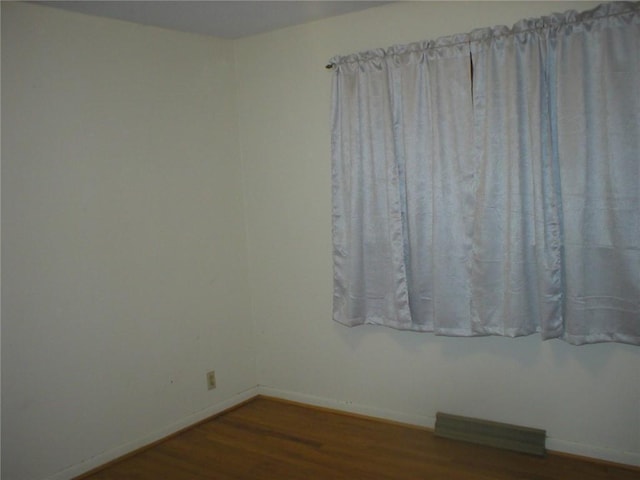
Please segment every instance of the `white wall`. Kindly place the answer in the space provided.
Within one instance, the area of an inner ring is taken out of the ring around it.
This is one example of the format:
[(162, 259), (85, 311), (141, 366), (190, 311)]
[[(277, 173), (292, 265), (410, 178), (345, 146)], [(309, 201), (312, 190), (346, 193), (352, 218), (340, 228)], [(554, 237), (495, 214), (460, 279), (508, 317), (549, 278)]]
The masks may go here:
[[(3, 480), (67, 478), (197, 420), (254, 393), (256, 382), (253, 338), (248, 306), (245, 225), (235, 103), (232, 43), (66, 12), (39, 6), (2, 2), (2, 368)], [(205, 373), (215, 367), (219, 388), (207, 391)]]
[(631, 463), (640, 464), (640, 348), (624, 345), (571, 346), (560, 341), (543, 342), (536, 336), (518, 339), (492, 338), (458, 339), (395, 331), (379, 327), (349, 328), (330, 322), (332, 293), (329, 114), (331, 74), (323, 68), (332, 55), (432, 38), (497, 24), (511, 24), (520, 19), (573, 8), (586, 9), (596, 4), (508, 2), (446, 3), (418, 2), (390, 5), (241, 40), (236, 44), (242, 150), (246, 185), (252, 314), (256, 322), (258, 379), (261, 391), (295, 399), (433, 426), (436, 411), (473, 416), (547, 429), (549, 448)]

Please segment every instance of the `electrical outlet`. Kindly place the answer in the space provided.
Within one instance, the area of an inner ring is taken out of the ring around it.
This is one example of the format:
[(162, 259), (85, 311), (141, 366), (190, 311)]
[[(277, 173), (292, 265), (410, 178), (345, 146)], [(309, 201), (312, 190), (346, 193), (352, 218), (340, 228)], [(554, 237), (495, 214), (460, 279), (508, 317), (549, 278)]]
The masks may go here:
[(207, 386), (209, 390), (216, 388), (216, 382), (215, 371), (211, 371), (207, 372)]

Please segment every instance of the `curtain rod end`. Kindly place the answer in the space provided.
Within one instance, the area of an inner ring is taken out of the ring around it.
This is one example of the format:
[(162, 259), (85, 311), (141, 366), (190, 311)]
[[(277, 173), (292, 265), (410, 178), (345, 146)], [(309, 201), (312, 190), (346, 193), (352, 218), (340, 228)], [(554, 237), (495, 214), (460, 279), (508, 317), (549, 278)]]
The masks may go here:
[(324, 67), (328, 70), (334, 69), (336, 66), (336, 64), (334, 63), (329, 63)]

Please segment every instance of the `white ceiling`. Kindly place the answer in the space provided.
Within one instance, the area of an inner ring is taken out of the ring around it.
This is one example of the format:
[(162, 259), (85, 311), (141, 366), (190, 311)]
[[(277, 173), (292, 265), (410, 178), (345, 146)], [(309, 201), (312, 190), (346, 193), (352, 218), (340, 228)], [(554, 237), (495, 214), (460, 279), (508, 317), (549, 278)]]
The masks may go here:
[(107, 17), (182, 31), (216, 36), (226, 38), (237, 38), (265, 32), (289, 26), (360, 10), (387, 3), (388, 1), (248, 1), (241, 0), (229, 1), (203, 0), (198, 1), (188, 0), (145, 0), (131, 1), (110, 0), (106, 1), (41, 1), (35, 2), (82, 13)]

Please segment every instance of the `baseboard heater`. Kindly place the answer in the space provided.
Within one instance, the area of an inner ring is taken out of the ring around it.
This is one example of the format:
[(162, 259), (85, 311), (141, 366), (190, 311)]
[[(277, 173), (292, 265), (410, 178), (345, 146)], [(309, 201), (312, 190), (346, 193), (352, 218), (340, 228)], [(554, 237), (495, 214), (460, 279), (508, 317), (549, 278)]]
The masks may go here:
[(453, 415), (438, 412), (436, 415), (435, 436), (463, 441), (541, 456), (545, 456), (545, 447), (546, 431), (537, 429)]

